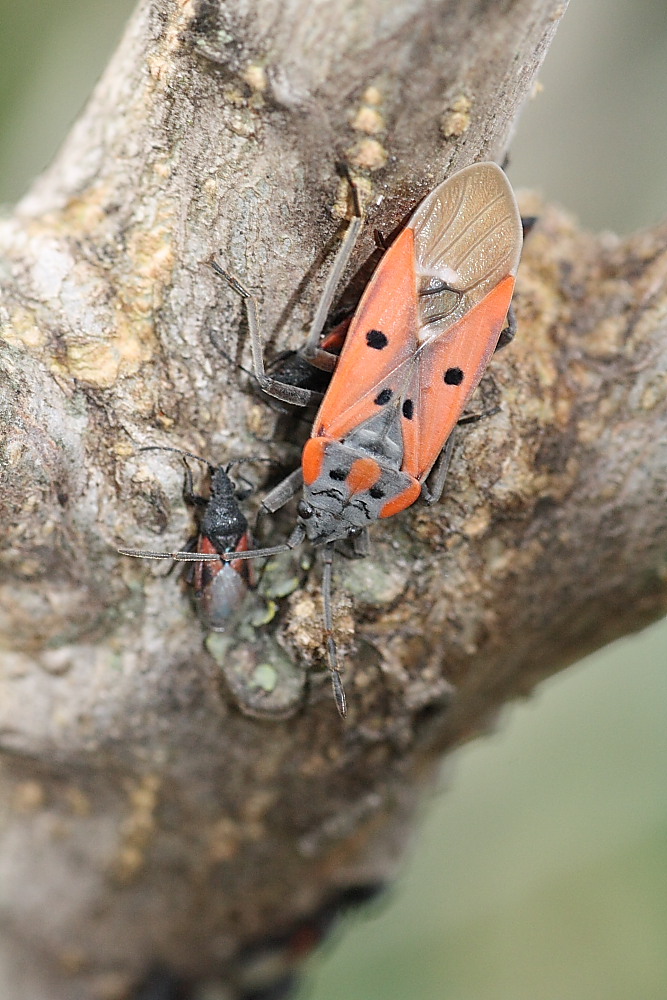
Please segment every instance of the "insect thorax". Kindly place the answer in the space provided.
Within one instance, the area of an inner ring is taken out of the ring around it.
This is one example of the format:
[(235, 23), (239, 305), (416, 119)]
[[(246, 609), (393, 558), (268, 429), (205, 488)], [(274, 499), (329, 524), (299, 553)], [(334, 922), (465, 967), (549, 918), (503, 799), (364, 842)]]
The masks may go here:
[(234, 550), (241, 536), (248, 530), (248, 523), (239, 506), (234, 486), (221, 466), (214, 471), (211, 480), (211, 494), (200, 524), (200, 532), (210, 539), (219, 553)]
[(403, 444), (398, 421), (388, 420), (389, 414), (378, 414), (354, 429), (343, 442), (330, 438), (311, 438), (304, 451), (304, 459), (315, 456), (317, 475), (311, 479), (306, 475), (303, 496), (304, 508), (309, 510), (309, 515), (303, 519), (308, 537), (317, 545), (348, 537), (383, 516), (386, 505), (412, 487), (415, 482), (411, 476), (401, 471)]

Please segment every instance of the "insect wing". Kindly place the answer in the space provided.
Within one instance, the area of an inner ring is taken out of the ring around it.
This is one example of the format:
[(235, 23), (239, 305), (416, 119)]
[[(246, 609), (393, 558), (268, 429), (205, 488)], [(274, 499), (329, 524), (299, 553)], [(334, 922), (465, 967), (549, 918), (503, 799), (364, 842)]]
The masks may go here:
[[(420, 304), (420, 342), (432, 338), (453, 325), (467, 312), (474, 308), (507, 275), (516, 275), (522, 246), (521, 218), (512, 189), (503, 171), (495, 163), (479, 163), (459, 171), (432, 191), (415, 211), (407, 225), (414, 231), (416, 266)], [(442, 298), (435, 293), (439, 282), (448, 286), (454, 293), (443, 291)], [(439, 321), (435, 317), (436, 310), (442, 314)], [(450, 305), (458, 298), (455, 308)]]
[(522, 245), (521, 219), (512, 190), (502, 170), (494, 163), (479, 163), (456, 173), (427, 196), (384, 257), (367, 288), (353, 320), (334, 376), (315, 422), (313, 434), (342, 439), (387, 402), (400, 403), (404, 451), (402, 469), (423, 481), (457, 422), (495, 348), (509, 308)]
[(421, 482), (425, 479), (458, 421), (471, 395), (478, 384), (495, 349), (510, 306), (514, 284), (514, 276), (507, 276), (477, 305), (451, 328), (433, 340), (426, 343), (419, 353), (419, 363), (414, 372), (407, 393), (407, 398), (413, 401), (413, 417), (409, 420), (404, 416), (402, 422), (404, 453), (402, 468)]
[(417, 346), (418, 312), (413, 231), (405, 229), (399, 236), (382, 259), (363, 295), (348, 331), (338, 364), (314, 424), (313, 436), (324, 435), (341, 439), (353, 428), (377, 411), (379, 404), (375, 402), (393, 372), (413, 357)]
[[(195, 596), (198, 612), (205, 627), (215, 631), (225, 631), (233, 623), (240, 611), (249, 588), (254, 585), (254, 577), (250, 563), (246, 560), (237, 560), (233, 562), (224, 562), (220, 560), (199, 563), (195, 564), (194, 579)], [(214, 554), (217, 550), (208, 538), (202, 535), (198, 539), (197, 552), (204, 554)], [(245, 551), (252, 546), (247, 532), (242, 537), (234, 551)]]
[(433, 465), (479, 381), (496, 346), (510, 305), (522, 246), (522, 225), (514, 194), (502, 170), (494, 163), (479, 163), (457, 173), (434, 190), (417, 209), (407, 225), (414, 231), (419, 308), (418, 363), (406, 392), (413, 403), (413, 419), (403, 421), (404, 468), (422, 482)]

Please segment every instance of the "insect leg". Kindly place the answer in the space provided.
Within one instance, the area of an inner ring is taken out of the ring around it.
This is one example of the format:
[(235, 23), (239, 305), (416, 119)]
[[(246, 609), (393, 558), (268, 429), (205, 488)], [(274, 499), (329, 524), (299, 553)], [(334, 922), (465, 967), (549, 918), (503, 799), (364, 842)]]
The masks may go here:
[(496, 405), (487, 410), (478, 413), (468, 414), (461, 417), (457, 422), (457, 426), (462, 426), (476, 423), (483, 419), (496, 415), (501, 409), (500, 405)]
[(190, 551), (166, 552), (147, 550), (139, 550), (124, 548), (118, 548), (117, 552), (122, 555), (136, 558), (155, 559), (171, 559), (176, 561), (187, 562), (220, 561), (221, 557), (216, 554), (201, 554)]
[(273, 488), (262, 501), (260, 510), (270, 513), (274, 513), (286, 505), (289, 500), (298, 493), (303, 484), (303, 476), (302, 469), (299, 467), (290, 474)]
[(194, 506), (205, 507), (208, 502), (205, 498), (195, 493), (194, 488), (192, 472), (186, 461), (187, 456), (207, 466), (209, 473), (213, 473), (213, 468), (207, 460), (198, 455), (180, 448), (169, 446), (156, 446), (144, 446), (139, 449), (140, 452), (157, 451), (166, 451), (178, 454), (182, 457), (185, 470), (183, 493), (183, 498), (185, 502)]
[(288, 503), (290, 499), (298, 493), (303, 484), (303, 476), (300, 466), (279, 483), (264, 497), (258, 510), (255, 522), (255, 534), (259, 534), (259, 526), (262, 515), (275, 513)]
[(538, 220), (538, 216), (521, 216), (521, 222), (523, 234), (524, 239), (529, 235), (536, 224)]
[(185, 469), (184, 477), (183, 496), (185, 503), (197, 508), (203, 509), (207, 506), (208, 500), (194, 492), (194, 485), (192, 472), (184, 456), (183, 461)]
[[(453, 451), (454, 441), (454, 431), (449, 437), (429, 476), (430, 483), (427, 487), (426, 480), (422, 484), (422, 496), (426, 503), (431, 505), (437, 502), (441, 498)], [(495, 406), (489, 410), (474, 414), (469, 414), (462, 417), (457, 422), (458, 426), (474, 424), (481, 420), (494, 415), (500, 411), (500, 406)]]
[[(183, 578), (188, 585), (193, 585), (196, 571), (196, 564), (192, 564), (183, 568)], [(195, 536), (186, 543), (184, 551), (189, 552), (194, 552), (197, 544), (197, 536)], [(177, 565), (177, 561), (172, 561), (172, 564), (169, 569), (165, 574), (165, 578), (169, 576), (173, 572)]]
[(327, 650), (328, 663), (334, 696), (339, 713), (345, 719), (347, 712), (346, 698), (338, 663), (336, 644), (333, 635), (333, 623), (331, 594), (332, 568), (334, 553), (333, 545), (329, 544), (322, 550), (323, 570), (323, 580), (322, 587), (324, 611), (324, 628)]
[(352, 178), (349, 178), (353, 196), (355, 214), (351, 220), (347, 231), (333, 263), (318, 304), (303, 351), (303, 357), (322, 370), (333, 371), (338, 360), (337, 356), (319, 348), (321, 333), (331, 308), (332, 300), (360, 233), (363, 221), (363, 211), (361, 207), (358, 190)]
[(426, 503), (431, 505), (439, 501), (442, 495), (447, 474), (452, 455), (454, 442), (454, 433), (451, 433), (430, 475), (431, 479), (431, 485), (427, 486), (426, 480), (421, 484), (422, 496)]
[(370, 534), (367, 528), (364, 528), (360, 534), (346, 539), (341, 539), (336, 542), (336, 551), (345, 557), (351, 559), (364, 558), (370, 555), (371, 550), (370, 543)]
[(504, 348), (513, 340), (517, 330), (517, 323), (515, 311), (511, 304), (507, 314), (507, 326), (501, 331), (497, 345), (495, 349), (496, 352)]
[(251, 343), (254, 374), (261, 389), (281, 401), (305, 407), (314, 401), (312, 392), (304, 388), (288, 385), (266, 374), (262, 350), (262, 344), (259, 328), (258, 312), (256, 300), (248, 290), (232, 275), (221, 267), (212, 256), (208, 262), (214, 272), (224, 279), (237, 294), (242, 298), (245, 304)]
[(364, 528), (361, 534), (353, 538), (352, 543), (353, 551), (355, 558), (364, 558), (370, 555), (371, 548), (370, 543), (370, 535), (368, 529)]

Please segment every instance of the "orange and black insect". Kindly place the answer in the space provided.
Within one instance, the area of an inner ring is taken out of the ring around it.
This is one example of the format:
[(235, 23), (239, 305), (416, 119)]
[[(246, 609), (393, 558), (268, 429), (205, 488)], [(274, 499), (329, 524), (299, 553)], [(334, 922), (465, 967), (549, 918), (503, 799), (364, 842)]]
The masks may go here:
[[(151, 446), (140, 450), (172, 451), (183, 456), (185, 466), (184, 501), (195, 509), (198, 522), (198, 532), (187, 551), (174, 554), (146, 550), (118, 549), (121, 554), (138, 558), (159, 559), (187, 556), (194, 557), (194, 563), (188, 570), (186, 580), (192, 587), (198, 615), (205, 626), (212, 631), (224, 631), (236, 620), (248, 590), (256, 585), (250, 564), (246, 560), (234, 559), (225, 562), (221, 556), (248, 552), (252, 547), (252, 539), (247, 520), (239, 504), (253, 491), (249, 483), (241, 489), (230, 477), (229, 473), (234, 466), (256, 460), (250, 459), (236, 459), (225, 465), (214, 466), (200, 456), (175, 448), (159, 446)], [(208, 497), (195, 493), (192, 473), (186, 458), (203, 463), (207, 468), (210, 482)]]
[[(361, 226), (361, 214), (352, 221), (323, 293), (303, 354), (312, 364), (333, 373), (303, 452), (301, 466), (268, 494), (261, 505), (273, 513), (301, 490), (297, 524), (289, 539), (282, 545), (221, 557), (226, 560), (269, 556), (295, 547), (307, 539), (322, 550), (324, 618), (329, 667), (339, 713), (346, 715), (346, 702), (334, 638), (331, 604), (332, 561), (335, 548), (350, 541), (355, 555), (367, 554), (367, 528), (377, 519), (390, 517), (412, 505), (420, 495), (430, 504), (440, 499), (451, 452), (452, 433), (493, 352), (512, 338), (511, 302), (522, 245), (522, 224), (514, 194), (501, 168), (486, 161), (465, 168), (441, 184), (425, 198), (381, 260), (352, 319), (339, 357), (322, 349), (320, 337), (337, 286), (348, 261)], [(318, 395), (303, 385), (288, 385), (265, 372), (255, 299), (237, 280), (214, 263), (215, 268), (246, 301), (255, 375), (262, 389), (285, 402), (306, 406)], [(191, 553), (191, 560), (207, 558)]]

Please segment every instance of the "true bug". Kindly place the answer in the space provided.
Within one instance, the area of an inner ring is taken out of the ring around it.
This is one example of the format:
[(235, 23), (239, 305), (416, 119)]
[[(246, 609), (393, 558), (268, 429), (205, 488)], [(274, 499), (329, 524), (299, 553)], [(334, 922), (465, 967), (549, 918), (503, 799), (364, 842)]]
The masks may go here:
[[(195, 560), (187, 578), (193, 589), (198, 614), (204, 625), (212, 631), (225, 631), (237, 616), (249, 588), (255, 585), (254, 575), (247, 560), (233, 559), (235, 554), (248, 552), (252, 547), (252, 539), (246, 518), (238, 504), (252, 492), (252, 487), (241, 489), (231, 479), (229, 473), (233, 467), (257, 459), (239, 459), (230, 461), (227, 465), (214, 466), (200, 456), (175, 448), (164, 446), (149, 446), (140, 450), (145, 451), (157, 450), (174, 452), (182, 456), (185, 463), (184, 500), (196, 509), (198, 521), (198, 532), (193, 542), (193, 550), (172, 555), (162, 552), (127, 549), (118, 549), (121, 554), (138, 558), (157, 559), (194, 556)], [(185, 458), (194, 459), (207, 467), (210, 479), (209, 497), (204, 497), (194, 492), (192, 472)], [(221, 555), (231, 555), (231, 561), (222, 561)]]
[[(340, 715), (346, 715), (346, 702), (333, 634), (331, 584), (334, 547), (350, 541), (356, 555), (367, 553), (367, 527), (376, 519), (389, 517), (411, 506), (421, 494), (429, 504), (440, 499), (451, 450), (453, 431), (493, 352), (512, 338), (513, 323), (505, 331), (522, 245), (522, 225), (514, 194), (501, 168), (487, 161), (463, 169), (434, 189), (423, 201), (383, 257), (363, 295), (349, 327), (339, 358), (322, 351), (319, 341), (327, 313), (361, 226), (361, 217), (354, 219), (338, 254), (313, 321), (303, 357), (334, 372), (302, 454), (302, 465), (269, 493), (261, 505), (274, 513), (302, 488), (296, 527), (285, 544), (238, 554), (240, 559), (268, 556), (296, 547), (307, 538), (322, 549), (324, 626), (333, 689)], [(283, 401), (304, 406), (314, 401), (313, 391), (301, 385), (288, 385), (265, 373), (255, 300), (238, 280), (216, 265), (216, 269), (245, 300), (256, 376), (261, 388)], [(205, 555), (190, 554), (189, 560), (206, 559)]]

